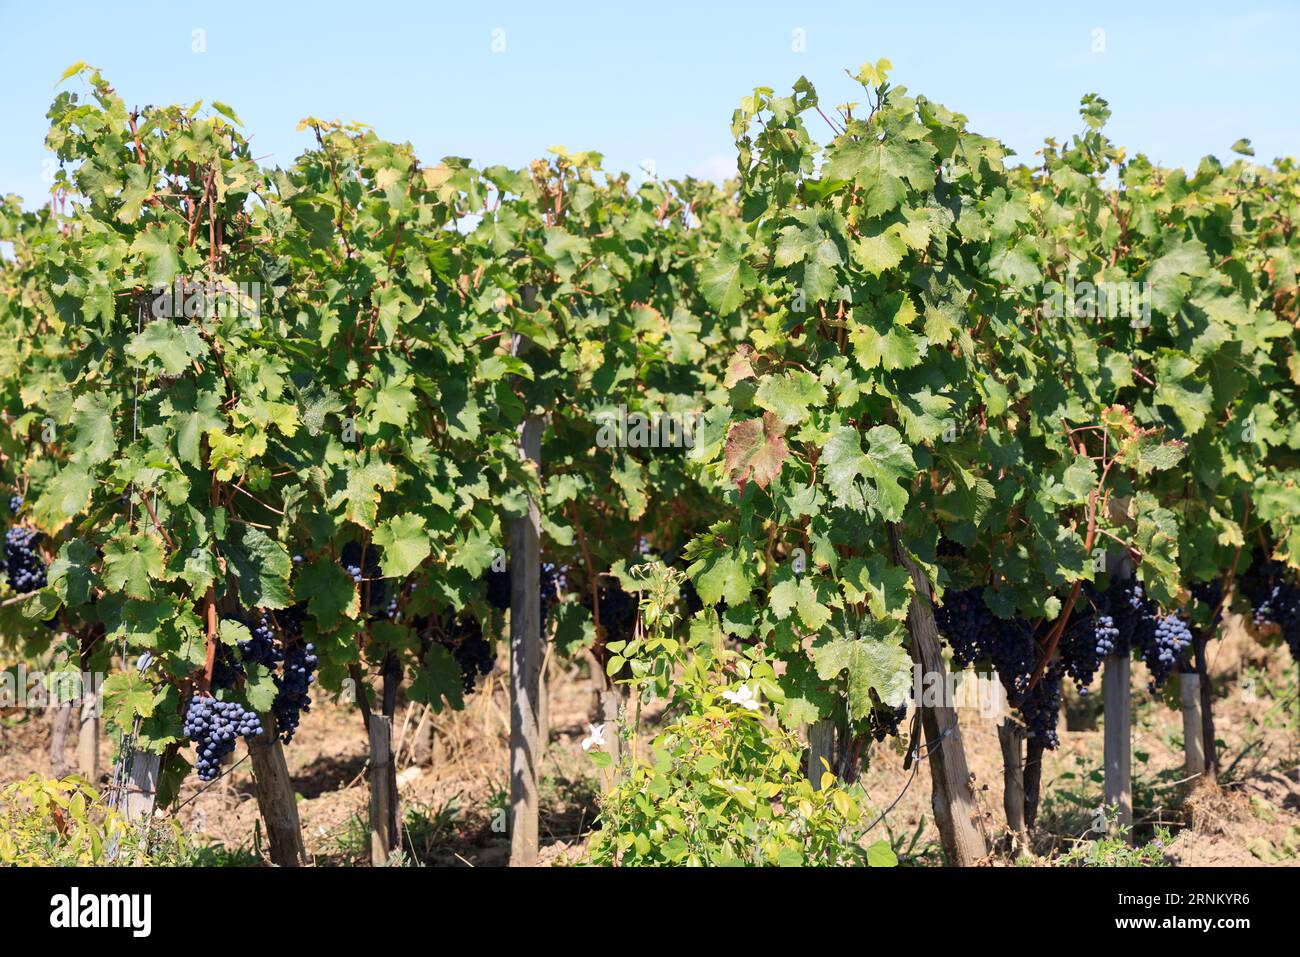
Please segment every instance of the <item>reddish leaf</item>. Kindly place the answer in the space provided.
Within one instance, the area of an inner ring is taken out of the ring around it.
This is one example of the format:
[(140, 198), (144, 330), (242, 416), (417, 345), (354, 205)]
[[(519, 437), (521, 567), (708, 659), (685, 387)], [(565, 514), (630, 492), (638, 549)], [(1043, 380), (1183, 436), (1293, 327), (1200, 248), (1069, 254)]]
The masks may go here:
[(732, 425), (728, 433), (725, 450), (725, 464), (729, 477), (742, 489), (747, 482), (752, 480), (764, 489), (779, 475), (788, 451), (783, 435), (785, 427), (774, 414), (767, 412), (760, 418), (742, 421)]

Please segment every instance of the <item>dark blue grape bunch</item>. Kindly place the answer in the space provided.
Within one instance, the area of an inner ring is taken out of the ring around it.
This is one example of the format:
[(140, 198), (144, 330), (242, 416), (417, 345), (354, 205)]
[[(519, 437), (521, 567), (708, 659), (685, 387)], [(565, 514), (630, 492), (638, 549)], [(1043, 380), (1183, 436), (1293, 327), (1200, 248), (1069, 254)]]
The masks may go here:
[(255, 625), (250, 628), (251, 637), (249, 641), (238, 643), (243, 662), (260, 664), (274, 672), (282, 657), (275, 644), (275, 630), (269, 613), (263, 612), (258, 618)]
[(1045, 750), (1055, 750), (1059, 743), (1058, 729), (1059, 715), (1062, 699), (1062, 668), (1054, 663), (1045, 671), (1037, 685), (1020, 701), (1018, 708), (1026, 726), (1027, 737), (1041, 742)]
[(20, 495), (14, 495), (10, 497), (9, 505), (9, 509), (12, 515), (17, 515), (24, 502), (24, 497)]
[(1115, 652), (1122, 655), (1127, 654), (1137, 643), (1139, 633), (1149, 628), (1158, 614), (1159, 609), (1155, 602), (1146, 596), (1143, 586), (1134, 577), (1113, 582), (1106, 595), (1108, 608), (1118, 632), (1115, 641)]
[(600, 624), (605, 628), (607, 640), (627, 640), (632, 637), (638, 615), (639, 605), (635, 596), (631, 595), (615, 584), (600, 588), (598, 592), (600, 604)]
[(274, 678), (277, 691), (272, 707), (281, 740), (286, 744), (290, 744), (301, 720), (301, 714), (310, 711), (311, 701), (309, 690), (314, 681), (319, 660), (313, 643), (299, 644), (295, 643), (286, 649), (283, 656), (283, 672)]
[(243, 673), (242, 665), (232, 659), (230, 652), (224, 645), (219, 645), (215, 659), (210, 687), (215, 691), (231, 690), (235, 688), (238, 676)]
[(1214, 579), (1209, 581), (1192, 583), (1189, 589), (1191, 594), (1197, 603), (1213, 611), (1219, 609), (1224, 592), (1222, 579)]
[(907, 700), (894, 709), (877, 701), (873, 701), (874, 706), (868, 714), (867, 719), (868, 732), (876, 742), (881, 742), (887, 737), (893, 737), (898, 735), (900, 725), (907, 715), (908, 705)]
[(491, 607), (499, 611), (509, 610), (511, 603), (511, 581), (508, 568), (504, 571), (497, 571), (489, 568), (484, 577), (486, 585), (486, 600)]
[(484, 637), (481, 623), (471, 616), (448, 614), (431, 619), (417, 618), (414, 622), (426, 645), (436, 642), (449, 650), (461, 670), (463, 692), (467, 695), (475, 692), (478, 676), (490, 673), (495, 663), (490, 642)]
[(361, 545), (356, 542), (348, 542), (342, 547), (341, 564), (364, 595), (368, 593), (368, 606), (366, 610), (373, 618), (391, 618), (396, 609), (396, 604), (389, 601), (386, 582), (380, 568), (382, 549), (372, 543), (365, 549), (363, 558)]
[(1283, 610), (1285, 596), (1281, 587), (1288, 578), (1285, 564), (1268, 557), (1264, 550), (1258, 548), (1253, 552), (1250, 566), (1238, 576), (1237, 583), (1239, 590), (1247, 599), (1252, 607), (1254, 625), (1258, 628), (1277, 623), (1278, 613)]
[(214, 698), (196, 695), (190, 700), (183, 727), (183, 733), (194, 743), (198, 753), (197, 770), (201, 780), (210, 781), (219, 776), (222, 758), (233, 751), (238, 737), (251, 738), (261, 734), (263, 730), (257, 714), (234, 701), (220, 701)]
[(1029, 681), (1036, 667), (1038, 659), (1038, 649), (1032, 624), (1020, 618), (1003, 619), (995, 617), (990, 617), (987, 629), (987, 658), (992, 664), (1002, 683), (1015, 701), (1025, 695)]
[(37, 548), (43, 537), (37, 530), (22, 526), (15, 526), (7, 530), (4, 549), (5, 567), (8, 584), (15, 592), (22, 594), (38, 590), (46, 586), (46, 565)]
[(1075, 614), (1061, 638), (1059, 646), (1059, 655), (1064, 671), (1074, 682), (1081, 696), (1088, 695), (1088, 688), (1104, 660), (1118, 650), (1120, 631), (1113, 615), (1108, 610), (1110, 603), (1107, 599), (1109, 592), (1099, 595), (1089, 588), (1087, 592), (1088, 604), (1085, 612)]
[(941, 559), (943, 558), (964, 559), (967, 553), (966, 547), (960, 543), (946, 537), (941, 536), (938, 541), (936, 547), (936, 556)]
[(977, 587), (962, 591), (946, 593), (943, 604), (935, 608), (936, 626), (952, 651), (955, 668), (963, 669), (976, 661), (989, 659), (989, 641), (995, 619), (982, 598), (982, 589)]
[(1193, 636), (1187, 622), (1177, 614), (1169, 614), (1153, 618), (1148, 626), (1138, 631), (1136, 646), (1150, 674), (1149, 691), (1156, 695), (1169, 675), (1177, 670), (1193, 640)]
[(1282, 579), (1275, 579), (1262, 598), (1258, 599), (1253, 609), (1253, 620), (1257, 628), (1276, 625), (1289, 647), (1295, 652), (1297, 641), (1297, 634), (1300, 630), (1300, 591), (1295, 582)]
[(568, 583), (567, 577), (569, 569), (568, 565), (557, 565), (553, 563), (542, 563), (539, 573), (540, 605), (540, 614), (542, 633), (544, 637), (547, 633), (547, 623), (552, 607), (559, 601), (559, 597), (567, 591)]

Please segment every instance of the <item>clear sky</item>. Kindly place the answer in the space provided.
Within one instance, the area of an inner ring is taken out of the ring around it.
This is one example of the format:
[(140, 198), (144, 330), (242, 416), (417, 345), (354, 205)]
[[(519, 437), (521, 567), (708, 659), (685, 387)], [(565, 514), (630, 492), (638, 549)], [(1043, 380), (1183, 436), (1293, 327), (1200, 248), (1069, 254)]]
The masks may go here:
[(0, 2), (0, 193), (17, 192), (31, 205), (43, 199), (45, 113), (63, 69), (79, 59), (100, 67), (130, 105), (220, 99), (238, 111), (263, 163), (288, 165), (308, 140), (294, 128), (304, 115), (368, 122), (385, 138), (411, 141), (428, 163), (448, 154), (519, 167), (554, 143), (604, 152), (607, 168), (634, 170), (649, 159), (662, 177), (689, 173), (721, 178), (735, 168), (728, 121), (735, 104), (756, 84), (784, 91), (803, 73), (831, 104), (858, 97), (843, 70), (883, 56), (895, 64), (893, 80), (970, 116), (972, 127), (1029, 156), (1049, 134), (1062, 139), (1078, 128), (1079, 96), (1094, 90), (1111, 101), (1113, 138), (1166, 164), (1193, 164), (1206, 152), (1224, 157), (1237, 137), (1251, 137), (1261, 160), (1300, 153), (1300, 5), (1295, 2), (1066, 2), (1000, 3), (889, 0), (839, 3), (711, 2), (402, 3), (383, 0), (276, 2)]

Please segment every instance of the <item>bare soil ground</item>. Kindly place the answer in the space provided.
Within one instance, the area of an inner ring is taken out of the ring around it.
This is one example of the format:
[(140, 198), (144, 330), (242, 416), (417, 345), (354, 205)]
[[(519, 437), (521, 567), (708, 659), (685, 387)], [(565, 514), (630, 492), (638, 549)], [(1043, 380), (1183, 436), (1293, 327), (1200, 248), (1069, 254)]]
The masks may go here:
[[(1221, 745), (1222, 785), (1197, 787), (1183, 776), (1181, 715), (1147, 693), (1145, 668), (1134, 664), (1133, 764), (1135, 837), (1150, 842), (1157, 824), (1170, 828), (1165, 861), (1182, 865), (1300, 865), (1300, 741), (1295, 664), (1284, 650), (1262, 648), (1242, 633), (1218, 642), (1212, 662), (1217, 732)], [(433, 715), (430, 747), (417, 747), (421, 706), (399, 709), (395, 724), (407, 863), (496, 867), (508, 862), (506, 833), (508, 709), (501, 662), (461, 712)], [(365, 865), (368, 845), (365, 817), (368, 804), (366, 738), (356, 709), (323, 701), (305, 718), (286, 756), (297, 794), (307, 847), (316, 865)], [(542, 765), (542, 864), (578, 863), (596, 815), (596, 776), (580, 745), (593, 703), (591, 681), (576, 669), (552, 671), (549, 746)], [(1071, 693), (1061, 725), (1061, 746), (1046, 756), (1039, 823), (1028, 863), (1049, 864), (1089, 841), (1102, 791), (1102, 736), (1096, 716), (1099, 694), (1078, 700)], [(888, 836), (905, 864), (941, 863), (930, 803), (929, 769), (922, 761), (917, 775), (903, 769), (901, 746), (875, 746), (862, 782), (876, 813), (898, 800), (871, 838)], [(261, 856), (261, 840), (249, 766), (245, 760), (210, 787), (188, 778), (175, 819), (192, 839), (231, 852), (236, 861)], [(1002, 805), (1003, 775), (995, 719), (964, 709), (960, 715), (967, 753), (986, 828), (997, 849), (989, 863), (1011, 864)], [(49, 771), (49, 725), (42, 715), (0, 721), (0, 783)], [(112, 760), (112, 744), (104, 740), (99, 757), (102, 769)], [(75, 768), (75, 726), (69, 736), (68, 762)]]

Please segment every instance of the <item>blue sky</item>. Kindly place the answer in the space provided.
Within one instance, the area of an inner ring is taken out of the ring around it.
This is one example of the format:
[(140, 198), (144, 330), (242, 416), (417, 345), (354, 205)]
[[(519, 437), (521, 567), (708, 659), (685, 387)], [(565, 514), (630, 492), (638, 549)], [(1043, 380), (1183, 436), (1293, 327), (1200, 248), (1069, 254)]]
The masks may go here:
[[(17, 192), (31, 205), (43, 201), (44, 115), (62, 70), (79, 59), (99, 66), (131, 105), (219, 99), (236, 108), (265, 163), (287, 165), (308, 140), (294, 128), (303, 115), (365, 121), (386, 138), (411, 141), (429, 163), (449, 154), (520, 166), (555, 143), (604, 152), (607, 168), (634, 169), (651, 159), (658, 174), (723, 176), (735, 167), (728, 120), (738, 99), (757, 84), (784, 90), (803, 73), (830, 104), (857, 97), (843, 70), (884, 55), (894, 62), (894, 80), (970, 116), (972, 127), (1029, 156), (1048, 134), (1063, 138), (1077, 128), (1079, 96), (1094, 90), (1111, 101), (1113, 138), (1166, 164), (1193, 164), (1206, 152), (1225, 156), (1236, 137), (1250, 137), (1260, 159), (1300, 154), (1300, 3), (1090, 2), (1086, 4), (956, 2), (750, 3), (401, 3), (378, 0), (300, 4), (252, 3), (35, 3), (0, 0), (0, 122), (0, 193)], [(804, 50), (796, 53), (796, 30), (802, 31)], [(206, 52), (194, 52), (198, 29)]]

